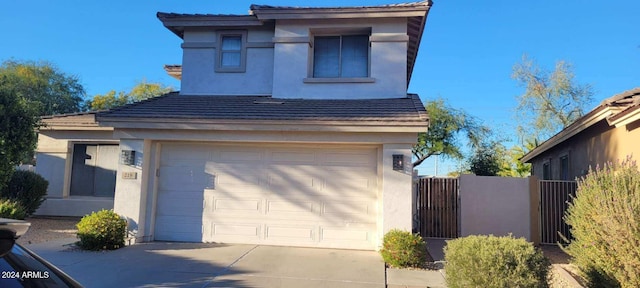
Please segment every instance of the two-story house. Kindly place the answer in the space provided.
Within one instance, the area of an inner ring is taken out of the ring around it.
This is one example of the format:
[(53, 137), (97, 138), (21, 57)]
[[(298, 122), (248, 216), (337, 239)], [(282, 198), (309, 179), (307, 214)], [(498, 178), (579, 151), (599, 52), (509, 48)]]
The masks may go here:
[[(412, 200), (411, 151), (419, 132), (425, 132), (429, 123), (426, 112), (418, 96), (407, 92), (431, 1), (363, 7), (308, 8), (253, 5), (247, 15), (188, 14), (158, 13), (157, 17), (165, 27), (182, 39), (183, 65), (166, 67), (171, 74), (181, 79), (181, 91), (104, 112), (53, 116), (44, 120), (50, 124), (42, 132), (38, 164), (57, 169), (59, 193), (47, 200), (62, 206), (66, 202), (89, 203), (98, 192), (82, 197), (71, 192), (75, 176), (74, 167), (94, 166), (94, 173), (116, 170), (113, 209), (127, 218), (137, 241), (169, 240), (177, 241), (245, 243), (364, 249), (378, 249), (384, 232), (396, 228), (412, 231)], [(104, 170), (96, 164), (101, 159), (112, 159), (116, 147), (116, 162)], [(48, 143), (63, 143), (58, 156), (46, 152)], [(87, 154), (88, 149), (108, 151), (101, 158)], [(74, 122), (87, 119), (84, 124), (56, 126), (58, 122)]]

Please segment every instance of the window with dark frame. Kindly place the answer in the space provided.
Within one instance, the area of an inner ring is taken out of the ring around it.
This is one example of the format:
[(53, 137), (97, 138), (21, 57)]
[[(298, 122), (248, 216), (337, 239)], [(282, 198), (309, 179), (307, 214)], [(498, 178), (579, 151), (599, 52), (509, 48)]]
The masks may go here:
[(560, 180), (570, 180), (569, 177), (569, 156), (567, 155), (563, 155), (565, 156), (560, 157)]
[(316, 36), (314, 39), (313, 74), (313, 78), (357, 78), (368, 77), (369, 73), (369, 35), (341, 35), (339, 36)]
[(543, 180), (551, 180), (551, 169), (550, 162), (547, 162), (543, 163), (543, 168), (542, 170), (543, 174), (542, 176)]
[(241, 67), (242, 35), (223, 35), (222, 37), (220, 61), (222, 67)]
[(215, 68), (216, 72), (246, 72), (246, 31), (223, 31), (219, 33), (217, 49), (217, 62)]

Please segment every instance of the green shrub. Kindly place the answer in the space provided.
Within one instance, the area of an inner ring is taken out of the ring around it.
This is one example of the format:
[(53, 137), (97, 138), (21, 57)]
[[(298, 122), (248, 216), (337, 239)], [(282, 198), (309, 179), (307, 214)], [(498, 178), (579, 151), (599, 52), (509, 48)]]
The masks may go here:
[(410, 232), (393, 229), (384, 235), (383, 242), (383, 246), (380, 252), (384, 260), (389, 266), (402, 268), (407, 267), (420, 267), (425, 265), (427, 252), (426, 249), (426, 243), (420, 235), (416, 234), (411, 234)]
[(550, 264), (541, 252), (523, 238), (516, 239), (511, 236), (500, 237), (479, 235), (465, 237), (447, 241), (445, 249), (445, 266), (446, 274), (445, 278), (448, 288), (464, 287), (548, 287), (548, 276)]
[(573, 263), (580, 268), (584, 278), (594, 287), (640, 287), (640, 239), (640, 172), (635, 162), (628, 158), (621, 163), (611, 163), (606, 165), (601, 169), (596, 169), (578, 181), (578, 189), (576, 195), (566, 212), (565, 219), (570, 226), (573, 239), (564, 250), (573, 257)]
[(34, 172), (18, 170), (14, 172), (10, 180), (0, 194), (0, 198), (12, 199), (20, 203), (24, 208), (26, 212), (26, 216), (32, 215), (40, 206), (45, 199), (48, 186), (48, 181), (41, 176)]
[(26, 212), (24, 207), (18, 202), (14, 200), (8, 199), (0, 199), (0, 218), (6, 218), (23, 220), (26, 216)]
[(85, 216), (84, 216), (77, 225), (78, 231), (77, 235), (80, 240), (77, 244), (82, 248), (88, 250), (114, 250), (124, 246), (127, 226), (127, 221), (122, 218), (112, 210), (102, 210)]

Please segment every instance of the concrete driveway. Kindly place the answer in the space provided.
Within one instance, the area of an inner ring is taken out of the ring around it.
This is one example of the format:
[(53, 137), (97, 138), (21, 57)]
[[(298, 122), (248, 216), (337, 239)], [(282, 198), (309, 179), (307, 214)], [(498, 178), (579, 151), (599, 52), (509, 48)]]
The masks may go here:
[(87, 287), (303, 287), (307, 288), (322, 287), (352, 287), (356, 288), (385, 287), (385, 269), (383, 261), (377, 252), (329, 249), (299, 248), (275, 246), (156, 242), (132, 245), (118, 250), (105, 252), (89, 252), (76, 249), (64, 244), (71, 243), (73, 239), (36, 244), (25, 246), (60, 268)]

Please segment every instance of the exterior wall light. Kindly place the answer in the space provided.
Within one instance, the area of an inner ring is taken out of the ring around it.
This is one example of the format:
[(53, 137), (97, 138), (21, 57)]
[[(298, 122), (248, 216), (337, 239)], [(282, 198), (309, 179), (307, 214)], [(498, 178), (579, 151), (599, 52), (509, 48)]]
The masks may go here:
[(393, 159), (393, 170), (396, 171), (404, 171), (404, 155), (400, 154), (394, 154), (392, 155)]
[(128, 165), (133, 166), (135, 163), (135, 151), (131, 150), (122, 150), (121, 153), (121, 163), (125, 165)]

